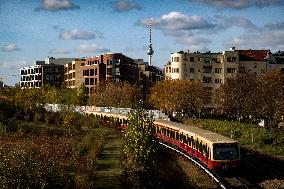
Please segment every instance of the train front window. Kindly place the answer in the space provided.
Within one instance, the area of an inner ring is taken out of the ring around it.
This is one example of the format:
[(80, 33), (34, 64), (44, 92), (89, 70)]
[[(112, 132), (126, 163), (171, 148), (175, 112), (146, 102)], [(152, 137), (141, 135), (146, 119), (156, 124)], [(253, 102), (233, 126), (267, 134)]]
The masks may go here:
[(213, 147), (213, 154), (214, 160), (231, 160), (238, 159), (239, 157), (238, 148), (238, 144), (236, 143), (221, 143), (219, 144), (214, 144)]

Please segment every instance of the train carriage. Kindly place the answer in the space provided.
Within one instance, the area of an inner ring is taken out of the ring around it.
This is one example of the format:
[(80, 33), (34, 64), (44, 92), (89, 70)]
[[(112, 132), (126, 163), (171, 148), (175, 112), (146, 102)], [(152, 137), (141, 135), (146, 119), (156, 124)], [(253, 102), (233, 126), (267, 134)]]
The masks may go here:
[[(162, 135), (156, 136), (160, 139), (173, 145), (197, 159), (211, 169), (221, 168), (228, 167), (234, 167), (239, 164), (240, 156), (239, 146), (237, 141), (219, 134), (215, 133), (195, 127), (179, 123), (163, 120), (155, 120), (155, 126), (164, 128), (164, 130), (174, 131), (177, 133), (174, 135)], [(167, 133), (168, 131), (163, 132)]]
[[(214, 169), (230, 167), (235, 167), (239, 164), (240, 156), (240, 152), (238, 143), (234, 140), (216, 133), (192, 126), (174, 122), (163, 120), (158, 119), (154, 121), (154, 126), (152, 130), (155, 136), (160, 140), (174, 146), (180, 150), (185, 152), (196, 159), (202, 163), (210, 169)], [(104, 123), (115, 122), (118, 128), (123, 129), (127, 127), (127, 115), (115, 114), (116, 113), (94, 112), (86, 112), (100, 117), (103, 124)]]

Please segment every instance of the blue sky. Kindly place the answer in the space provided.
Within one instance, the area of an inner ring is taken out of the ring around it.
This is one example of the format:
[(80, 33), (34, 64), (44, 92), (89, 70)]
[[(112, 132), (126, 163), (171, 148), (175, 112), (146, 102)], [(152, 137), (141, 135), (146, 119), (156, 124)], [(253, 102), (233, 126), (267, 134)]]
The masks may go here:
[(170, 59), (170, 53), (182, 50), (220, 52), (234, 46), (238, 49), (269, 49), (273, 52), (284, 49), (284, 0), (135, 0), (14, 0), (0, 0), (0, 77), (6, 84), (13, 85), (19, 81), (19, 68), (24, 66), (33, 65), (35, 60), (42, 60), (49, 55), (56, 58), (65, 57), (82, 57), (95, 56), (107, 52), (120, 52), (132, 58), (142, 58), (146, 61), (148, 60), (146, 52), (148, 44), (148, 20), (152, 19), (152, 40), (154, 52), (152, 64), (161, 68)]

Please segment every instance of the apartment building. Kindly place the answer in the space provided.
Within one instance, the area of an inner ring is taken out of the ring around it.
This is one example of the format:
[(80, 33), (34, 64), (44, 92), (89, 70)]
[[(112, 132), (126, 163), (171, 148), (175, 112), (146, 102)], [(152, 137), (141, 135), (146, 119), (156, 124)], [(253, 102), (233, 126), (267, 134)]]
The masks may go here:
[(107, 81), (122, 82), (127, 81), (132, 84), (138, 84), (139, 80), (139, 70), (138, 66), (133, 59), (126, 56), (121, 53), (107, 53), (101, 55), (85, 58), (87, 59), (77, 59), (70, 63), (65, 65), (65, 82), (67, 87), (73, 88), (77, 88), (83, 84), (85, 88), (88, 93), (92, 93), (97, 85), (102, 81)]
[(56, 59), (52, 57), (48, 57), (45, 61), (37, 61), (36, 60), (35, 65), (24, 67), (20, 69), (21, 78), (20, 85), (22, 88), (29, 87), (33, 87), (38, 88), (42, 86), (43, 85), (52, 85), (59, 86), (63, 83), (64, 79), (64, 65), (69, 62), (75, 59), (73, 58), (62, 58)]
[(75, 59), (71, 62), (68, 63), (64, 65), (64, 78), (65, 86), (71, 88), (79, 88), (83, 83), (81, 75), (81, 67), (85, 65), (86, 59), (84, 58), (80, 59)]
[(268, 69), (277, 69), (281, 70), (281, 73), (284, 74), (284, 51), (279, 51), (273, 54), (272, 55), (270, 58), (269, 65), (268, 64)]
[(145, 98), (147, 94), (149, 89), (154, 83), (164, 80), (164, 75), (163, 70), (162, 70), (159, 68), (148, 64), (148, 62), (144, 62), (143, 59), (135, 59), (134, 62), (138, 65), (139, 71), (139, 87), (143, 90), (144, 96)]
[(103, 55), (103, 63), (106, 64), (106, 80), (109, 81), (113, 81), (117, 82), (121, 81), (122, 82), (127, 81), (132, 84), (138, 84), (139, 80), (139, 69), (137, 64), (135, 64), (134, 59), (130, 58), (126, 56), (121, 53), (107, 53)]
[(70, 88), (78, 88), (82, 85), (84, 85), (88, 93), (92, 93), (97, 85), (102, 81), (107, 81), (122, 82), (126, 81), (132, 84), (141, 85), (143, 89), (149, 88), (151, 84), (157, 81), (163, 80), (163, 72), (158, 68), (144, 63), (142, 59), (135, 60), (126, 56), (121, 53), (106, 53), (98, 56), (85, 58), (60, 58), (56, 59), (52, 57), (48, 57), (43, 61), (36, 61), (36, 65), (21, 68), (21, 87), (34, 87), (38, 88), (46, 84), (58, 86), (63, 83)]
[(103, 62), (103, 55), (99, 55), (101, 56), (91, 57), (87, 58), (85, 62), (81, 64), (81, 71), (80, 75), (82, 82), (82, 83), (85, 87), (85, 88), (88, 93), (92, 93), (94, 90), (95, 86), (99, 84), (99, 82), (107, 80), (106, 79), (106, 66)]
[(184, 52), (182, 51), (171, 54), (171, 60), (165, 66), (165, 79), (187, 79), (193, 81), (202, 81), (209, 88), (213, 90), (217, 89), (221, 85), (219, 84), (226, 82), (227, 78), (233, 77), (239, 72), (246, 72), (253, 73), (259, 75), (266, 72), (268, 68), (269, 62), (269, 58), (270, 54), (269, 50), (236, 50), (235, 48), (231, 48), (230, 50), (217, 53), (211, 53), (210, 51), (205, 53), (195, 52)]

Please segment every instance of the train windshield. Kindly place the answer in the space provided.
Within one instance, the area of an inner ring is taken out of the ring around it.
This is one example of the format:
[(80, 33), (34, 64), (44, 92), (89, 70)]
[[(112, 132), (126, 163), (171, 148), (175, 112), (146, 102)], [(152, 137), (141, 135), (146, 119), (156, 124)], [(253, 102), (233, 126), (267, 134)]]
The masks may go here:
[(218, 144), (218, 143), (213, 145), (213, 152), (214, 160), (232, 160), (237, 159), (239, 158), (239, 154), (238, 145), (237, 143), (222, 143)]

